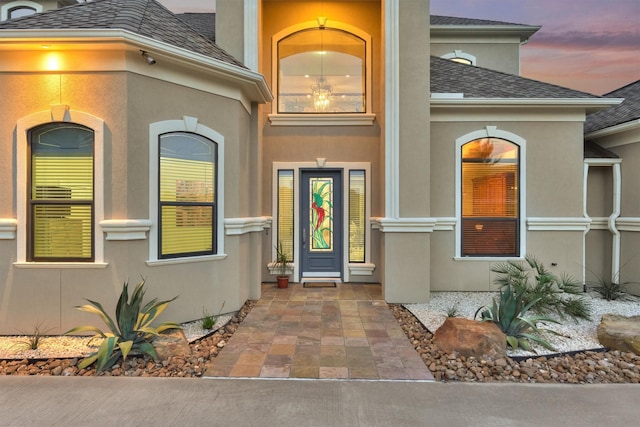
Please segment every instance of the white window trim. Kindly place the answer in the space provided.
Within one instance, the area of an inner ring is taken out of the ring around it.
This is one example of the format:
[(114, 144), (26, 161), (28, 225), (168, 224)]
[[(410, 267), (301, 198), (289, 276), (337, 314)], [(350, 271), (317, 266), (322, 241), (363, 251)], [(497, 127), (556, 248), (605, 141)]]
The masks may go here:
[(475, 56), (460, 50), (455, 50), (452, 52), (448, 53), (441, 56), (441, 58), (446, 59), (452, 60), (453, 59), (459, 58), (467, 60), (471, 62), (471, 65), (476, 65), (476, 58)]
[(311, 114), (300, 114), (278, 113), (278, 71), (279, 65), (277, 44), (286, 37), (303, 30), (319, 28), (317, 21), (308, 21), (288, 27), (275, 34), (272, 38), (272, 63), (272, 86), (275, 97), (272, 103), (272, 113), (268, 115), (272, 126), (308, 126), (313, 125), (336, 126), (372, 125), (375, 118), (372, 108), (372, 40), (371, 35), (354, 26), (336, 21), (328, 20), (324, 28), (338, 29), (355, 35), (365, 41), (365, 88), (366, 92), (365, 107), (365, 112), (361, 113)]
[(17, 0), (0, 6), (0, 21), (4, 21), (9, 19), (9, 11), (18, 7), (22, 7), (34, 9), (37, 13), (41, 13), (43, 10), (43, 5), (39, 4), (32, 1), (22, 0)]
[[(105, 124), (102, 119), (80, 111), (72, 110), (66, 105), (57, 105), (48, 110), (42, 111), (23, 117), (17, 121), (16, 162), (16, 176), (17, 228), (17, 262), (13, 265), (41, 267), (45, 266), (78, 268), (105, 264), (104, 259), (104, 240), (100, 233), (100, 223), (104, 218), (104, 144)], [(94, 261), (85, 263), (71, 262), (27, 262), (27, 223), (28, 155), (28, 132), (31, 128), (53, 122), (66, 122), (80, 124), (94, 131), (94, 198), (93, 202), (94, 216), (93, 232), (94, 246)]]
[[(345, 283), (350, 281), (350, 276), (372, 275), (375, 265), (371, 263), (371, 220), (370, 216), (371, 202), (371, 180), (370, 163), (332, 162), (326, 162), (321, 158), (314, 162), (302, 162), (298, 163), (282, 162), (274, 162), (272, 173), (272, 210), (273, 214), (272, 227), (272, 259), (275, 259), (275, 249), (277, 245), (278, 215), (278, 170), (292, 170), (294, 175), (294, 257), (293, 280), (297, 282), (301, 279), (300, 262), (300, 245), (296, 243), (300, 241), (299, 213), (300, 209), (300, 169), (316, 169), (320, 168), (331, 169), (339, 169), (343, 171), (343, 204), (345, 208), (343, 212), (343, 256), (342, 264)], [(348, 219), (349, 185), (349, 172), (354, 170), (365, 170), (365, 195), (366, 199), (365, 208), (365, 263), (349, 263), (349, 223)]]
[[(485, 129), (474, 131), (464, 135), (456, 139), (455, 154), (455, 213), (457, 221), (457, 225), (455, 228), (455, 260), (468, 260), (473, 261), (486, 260), (523, 259), (526, 252), (526, 226), (527, 222), (526, 211), (526, 140), (519, 136), (510, 132), (498, 129), (496, 126), (486, 126)], [(480, 138), (498, 138), (506, 140), (519, 146), (519, 225), (519, 238), (520, 242), (519, 253), (519, 257), (508, 256), (502, 257), (462, 257), (462, 250), (461, 240), (462, 232), (462, 182), (461, 178), (462, 172), (462, 146), (467, 143)]]
[[(149, 235), (149, 254), (147, 265), (160, 265), (207, 261), (227, 258), (224, 252), (224, 235), (225, 231), (224, 222), (224, 139), (223, 135), (208, 127), (198, 123), (198, 118), (185, 116), (181, 119), (161, 121), (149, 124), (149, 213), (151, 221), (151, 229)], [(216, 177), (216, 203), (217, 217), (216, 226), (217, 254), (202, 256), (187, 256), (169, 259), (158, 259), (159, 230), (158, 223), (158, 211), (159, 144), (159, 136), (171, 132), (191, 132), (207, 138), (216, 143), (218, 151)]]

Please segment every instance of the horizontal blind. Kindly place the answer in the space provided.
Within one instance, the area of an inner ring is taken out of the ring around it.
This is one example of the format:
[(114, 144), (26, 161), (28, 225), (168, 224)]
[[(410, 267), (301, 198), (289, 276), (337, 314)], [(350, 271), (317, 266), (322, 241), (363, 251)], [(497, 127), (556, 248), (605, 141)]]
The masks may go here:
[(189, 254), (210, 254), (214, 252), (216, 185), (216, 148), (214, 143), (198, 135), (177, 133), (161, 136), (160, 181), (159, 187), (160, 195), (160, 221), (161, 257)]
[(42, 156), (36, 152), (32, 156), (31, 173), (32, 233), (32, 254), (35, 259), (92, 259), (92, 253), (93, 207), (93, 158), (89, 156), (64, 157), (47, 154)]
[(348, 215), (349, 219), (349, 262), (357, 263), (361, 263), (365, 261), (365, 239), (366, 235), (365, 230), (366, 223), (365, 214), (366, 201), (365, 184), (365, 171), (351, 171), (349, 177), (349, 211)]
[(283, 250), (287, 255), (289, 261), (293, 261), (294, 237), (294, 177), (293, 170), (278, 170), (278, 232), (277, 239)]

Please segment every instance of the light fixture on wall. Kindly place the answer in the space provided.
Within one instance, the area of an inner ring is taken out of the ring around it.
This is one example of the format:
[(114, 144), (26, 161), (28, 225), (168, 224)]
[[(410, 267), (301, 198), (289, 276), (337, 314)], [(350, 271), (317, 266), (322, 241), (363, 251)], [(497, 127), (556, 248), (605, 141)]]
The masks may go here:
[(148, 65), (152, 65), (156, 64), (156, 60), (147, 53), (146, 51), (142, 50), (141, 49), (141, 54), (142, 56), (146, 61)]
[[(321, 38), (320, 61), (320, 76), (311, 87), (315, 111), (320, 112), (327, 112), (330, 106), (332, 93), (333, 89), (331, 85), (324, 76), (324, 57), (326, 54), (323, 43), (323, 32), (320, 33)], [(317, 19), (318, 25), (320, 30), (324, 30), (326, 24), (327, 18), (323, 16), (318, 16)]]

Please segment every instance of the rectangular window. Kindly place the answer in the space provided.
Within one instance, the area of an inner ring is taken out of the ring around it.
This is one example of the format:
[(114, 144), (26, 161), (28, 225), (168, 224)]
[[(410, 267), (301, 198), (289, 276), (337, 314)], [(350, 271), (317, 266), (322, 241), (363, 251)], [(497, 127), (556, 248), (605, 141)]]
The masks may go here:
[(354, 263), (361, 263), (365, 262), (366, 216), (366, 202), (365, 171), (361, 170), (353, 170), (349, 172), (349, 254), (349, 262)]
[(293, 170), (279, 170), (278, 173), (278, 233), (277, 238), (284, 251), (288, 256), (289, 261), (293, 262), (294, 238), (294, 174)]
[(93, 151), (94, 135), (93, 131), (78, 125), (66, 123), (50, 123), (31, 130), (29, 134), (31, 148), (29, 199), (30, 206), (29, 217), (29, 260), (34, 261), (93, 261), (93, 218), (94, 172)]

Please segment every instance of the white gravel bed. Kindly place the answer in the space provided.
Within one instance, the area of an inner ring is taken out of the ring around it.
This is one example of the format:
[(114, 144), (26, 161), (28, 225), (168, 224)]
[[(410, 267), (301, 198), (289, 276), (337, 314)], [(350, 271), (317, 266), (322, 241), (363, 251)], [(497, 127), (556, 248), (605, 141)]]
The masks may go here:
[[(37, 349), (32, 351), (29, 347), (29, 336), (0, 336), (0, 359), (39, 359), (84, 357), (97, 350), (102, 340), (90, 337), (82, 336), (62, 336), (43, 336)], [(224, 314), (218, 316), (213, 328), (208, 330), (202, 328), (202, 320), (198, 320), (182, 324), (183, 331), (188, 342), (192, 342), (202, 337), (214, 332), (228, 323), (234, 314)]]
[[(584, 294), (592, 308), (592, 321), (581, 320), (575, 321), (570, 318), (565, 319), (561, 324), (548, 323), (546, 326), (538, 325), (543, 328), (550, 329), (563, 335), (545, 334), (545, 338), (552, 344), (556, 351), (551, 351), (539, 346), (533, 346), (539, 355), (604, 348), (598, 341), (596, 329), (603, 315), (608, 313), (629, 316), (640, 315), (640, 298), (631, 296), (629, 301), (607, 301), (594, 294)], [(498, 292), (432, 292), (430, 302), (423, 304), (407, 304), (403, 306), (416, 316), (430, 332), (434, 333), (444, 323), (448, 310), (455, 305), (457, 311), (457, 317), (472, 319), (479, 307), (490, 305), (493, 297), (497, 296)], [(511, 356), (520, 356), (531, 355), (531, 352), (520, 350), (508, 350), (507, 354)]]

